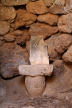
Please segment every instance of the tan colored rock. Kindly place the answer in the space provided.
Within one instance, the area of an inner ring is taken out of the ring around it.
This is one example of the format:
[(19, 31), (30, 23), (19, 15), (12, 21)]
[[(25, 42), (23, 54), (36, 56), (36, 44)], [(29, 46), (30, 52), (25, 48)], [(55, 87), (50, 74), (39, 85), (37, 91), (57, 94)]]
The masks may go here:
[(2, 4), (8, 6), (13, 6), (20, 5), (24, 5), (28, 3), (30, 1), (28, 0), (1, 0)]
[(20, 30), (16, 30), (10, 33), (13, 35), (17, 36), (21, 36), (25, 33), (24, 32)]
[(58, 36), (57, 40), (56, 38), (54, 45), (55, 43), (55, 49), (58, 53), (62, 54), (65, 50), (67, 50), (70, 45), (71, 45), (72, 41), (72, 36), (69, 34), (60, 34), (62, 35)]
[(3, 36), (0, 36), (0, 45), (1, 47), (4, 43), (5, 42)]
[(46, 6), (50, 7), (51, 6), (52, 6), (55, 0), (43, 0)]
[(4, 40), (0, 40), (0, 46), (1, 46), (6, 42)]
[(48, 10), (49, 13), (56, 14), (66, 14), (66, 11), (64, 10), (64, 6), (59, 5), (61, 6), (57, 5), (52, 5)]
[(53, 65), (54, 66), (53, 73), (55, 77), (59, 77), (59, 74), (62, 74), (64, 70), (64, 64), (63, 60), (55, 60), (53, 64)]
[(65, 0), (44, 0), (44, 4), (45, 2), (46, 6), (51, 7), (53, 5), (60, 5), (64, 6), (65, 4)]
[(43, 93), (45, 86), (45, 77), (43, 76), (39, 76), (35, 77), (37, 76), (34, 77), (26, 76), (25, 80), (25, 84), (27, 89), (30, 96), (35, 97), (39, 96)]
[(58, 27), (57, 26), (53, 26), (53, 27), (46, 24), (38, 23), (34, 23), (36, 24), (32, 24), (29, 30), (30, 35), (34, 36), (39, 35), (37, 36), (42, 35), (43, 35), (44, 39), (58, 32)]
[(10, 24), (8, 22), (4, 21), (0, 21), (0, 35), (4, 35), (9, 32), (10, 28)]
[(3, 40), (3, 36), (0, 36), (0, 40)]
[(37, 18), (37, 16), (26, 11), (27, 10), (20, 9), (18, 10), (17, 11), (17, 16), (15, 21), (14, 26), (16, 29), (22, 26), (26, 26), (31, 24), (35, 22)]
[(56, 52), (55, 47), (55, 40), (58, 38), (59, 34), (56, 34), (50, 37), (50, 38), (45, 41), (48, 46), (48, 51), (49, 59), (52, 61), (54, 61), (60, 58), (60, 55)]
[(67, 0), (55, 0), (54, 4), (52, 5), (57, 5), (64, 6), (66, 1)]
[[(17, 34), (16, 32), (14, 32), (14, 35), (16, 35), (15, 39), (16, 38), (16, 42), (17, 44), (21, 44), (22, 45), (25, 44), (26, 42), (30, 40), (30, 36), (28, 32), (28, 30), (24, 30), (22, 33), (22, 34), (20, 33), (21, 35)], [(19, 32), (18, 33), (19, 33)]]
[(48, 12), (55, 14), (66, 14), (66, 11), (64, 10), (65, 0), (55, 0), (52, 6), (49, 8)]
[(4, 36), (4, 40), (8, 42), (12, 42), (15, 41), (15, 36), (10, 34), (8, 34)]
[[(58, 39), (59, 34), (56, 34), (52, 36), (48, 39), (46, 40), (45, 41), (48, 47), (48, 53), (50, 61), (54, 61), (61, 58), (60, 56), (55, 49), (55, 41), (57, 37)], [(30, 52), (30, 41), (27, 41), (26, 43), (26, 47), (29, 54)]]
[[(5, 98), (6, 94), (6, 86), (2, 78), (0, 76), (0, 100), (1, 102), (4, 96)], [(0, 106), (1, 108), (1, 104)]]
[(11, 31), (8, 35), (7, 33), (4, 37), (4, 41), (5, 40), (9, 42), (15, 41), (16, 43), (20, 45), (23, 45), (27, 42), (25, 41), (29, 41), (30, 40), (30, 36), (28, 32), (28, 30), (20, 31), (22, 30), (17, 30), (12, 32)]
[[(25, 101), (28, 97), (26, 91), (26, 90), (23, 78), (22, 76), (20, 76), (7, 80), (3, 80), (5, 79), (0, 78), (0, 86), (1, 88), (2, 86), (2, 90), (0, 87), (0, 93), (2, 96), (0, 96), (0, 103), (1, 101), (0, 107), (2, 108), (6, 107), (5, 108), (11, 107), (10, 108), (14, 107), (12, 108), (22, 108), (23, 104), (21, 107), (21, 104), (19, 104), (19, 101), (24, 102), (24, 99), (23, 101), (21, 100), (25, 98)], [(13, 84), (13, 88), (12, 86)], [(16, 103), (17, 101), (18, 103)]]
[(71, 33), (72, 31), (72, 13), (70, 13), (66, 15), (62, 15), (59, 19), (58, 23), (58, 27), (60, 32)]
[(43, 14), (48, 12), (48, 10), (46, 6), (45, 5), (43, 0), (39, 0), (35, 2), (29, 2), (26, 7), (28, 9), (26, 10), (34, 14)]
[[(5, 85), (3, 84), (1, 80), (0, 83), (1, 81), (1, 85), (2, 83), (4, 88), (4, 85), (6, 88), (6, 94), (2, 100), (2, 97), (0, 97), (1, 104), (0, 105), (1, 108), (9, 108), (7, 107), (13, 108), (11, 107), (18, 108), (36, 108), (34, 107), (38, 106), (37, 108), (43, 107), (44, 108), (48, 107), (53, 108), (57, 106), (57, 108), (69, 108), (70, 105), (72, 105), (72, 97), (72, 93), (70, 92), (71, 88), (69, 88), (69, 91), (65, 91), (64, 93), (60, 92), (62, 93), (56, 92), (58, 91), (58, 87), (57, 86), (53, 86), (53, 85), (52, 83), (55, 81), (53, 78), (53, 82), (52, 81), (50, 82), (49, 83), (52, 84), (53, 89), (52, 87), (51, 90), (51, 92), (49, 87), (47, 90), (47, 92), (46, 96), (42, 96), (35, 98), (31, 98), (27, 96), (29, 95), (27, 95), (24, 83), (23, 77), (21, 76), (18, 77), (13, 78), (10, 80), (5, 80)], [(59, 80), (56, 81), (58, 81), (57, 84), (59, 84), (60, 90), (63, 82), (63, 84), (64, 84), (62, 78), (61, 80), (58, 78)], [(71, 77), (70, 75), (70, 80), (66, 83), (68, 83), (68, 86), (67, 87), (71, 86), (70, 83)], [(54, 91), (55, 91), (56, 91), (53, 96), (53, 94), (50, 93)], [(63, 91), (65, 87), (66, 86), (63, 86)], [(70, 74), (71, 76), (71, 71)], [(61, 81), (62, 81), (62, 83), (60, 82)], [(56, 77), (52, 77), (54, 78)], [(52, 78), (50, 79), (52, 80)], [(48, 86), (48, 84), (46, 85)], [(13, 88), (12, 86), (13, 84)], [(67, 88), (66, 90), (68, 90)], [(69, 104), (70, 102), (71, 104)], [(56, 94), (57, 93), (59, 94)]]
[(53, 69), (53, 65), (49, 65), (49, 59), (47, 51), (47, 46), (43, 39), (43, 36), (39, 35), (39, 37), (35, 36), (31, 36), (30, 45), (30, 61), (31, 65), (20, 65), (19, 68), (19, 72), (21, 75), (25, 75), (26, 76), (25, 79), (25, 83), (27, 90), (30, 95), (30, 96), (34, 97), (39, 96), (43, 93), (45, 86), (45, 76), (43, 75), (48, 75), (49, 77), (52, 73)]
[(63, 57), (62, 57), (65, 62), (72, 62), (72, 46), (70, 46), (67, 51), (68, 52), (64, 53)]
[(0, 47), (0, 71), (1, 69), (0, 74), (3, 78), (10, 78), (14, 76), (19, 75), (18, 68), (19, 65), (28, 64), (29, 62), (28, 54), (26, 49), (19, 46), (15, 43), (6, 43), (1, 46)]
[(71, 44), (72, 42), (72, 36), (68, 34), (56, 34), (50, 37), (50, 38), (45, 41), (47, 43), (48, 47), (48, 54), (50, 58), (51, 61), (54, 61), (61, 58), (60, 54), (64, 53), (65, 49), (66, 51)]
[(66, 0), (66, 3), (64, 9), (67, 13), (72, 12), (72, 0)]
[(53, 15), (53, 14), (48, 13), (43, 15), (38, 16), (37, 20), (40, 22), (42, 22), (46, 23), (50, 25), (57, 25), (58, 20), (58, 16), (57, 15)]
[(13, 20), (16, 16), (16, 12), (14, 8), (12, 7), (10, 7), (0, 6), (0, 20)]

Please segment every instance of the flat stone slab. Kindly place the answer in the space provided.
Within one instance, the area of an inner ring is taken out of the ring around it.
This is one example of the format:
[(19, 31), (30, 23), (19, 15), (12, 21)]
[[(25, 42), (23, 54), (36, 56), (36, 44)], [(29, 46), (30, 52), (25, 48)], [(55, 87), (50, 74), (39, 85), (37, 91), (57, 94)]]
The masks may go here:
[(31, 76), (37, 76), (42, 75), (51, 76), (53, 69), (53, 65), (45, 64), (41, 64), (35, 65), (37, 64), (33, 65), (20, 65), (19, 68), (19, 74), (24, 75), (28, 76), (26, 75)]

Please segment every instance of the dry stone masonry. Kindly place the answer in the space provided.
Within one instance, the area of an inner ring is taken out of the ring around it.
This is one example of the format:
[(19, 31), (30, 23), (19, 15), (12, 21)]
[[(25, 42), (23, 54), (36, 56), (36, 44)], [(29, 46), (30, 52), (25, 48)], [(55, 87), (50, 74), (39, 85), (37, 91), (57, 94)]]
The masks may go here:
[[(5, 79), (9, 79), (20, 75), (19, 71), (19, 67), (20, 65), (25, 66), (29, 66), (30, 72), (32, 72), (34, 71), (35, 65), (33, 68), (32, 65), (36, 63), (36, 58), (38, 61), (39, 53), (40, 52), (36, 52), (38, 58), (34, 57), (34, 61), (30, 61), (29, 56), (30, 58), (30, 40), (32, 36), (36, 36), (37, 40), (39, 37), (39, 36), (43, 36), (43, 39), (44, 41), (47, 45), (48, 49), (47, 53), (49, 56), (49, 58), (50, 64), (54, 65), (54, 67), (52, 77), (48, 77), (48, 79), (46, 83), (46, 88), (44, 94), (44, 95), (48, 94), (49, 95), (70, 90), (72, 87), (72, 0), (0, 0), (0, 74), (1, 78)], [(31, 76), (27, 69), (27, 72), (22, 69), (21, 73), (22, 72), (24, 73), (25, 79), (26, 77), (25, 83), (29, 84), (29, 82), (31, 83), (35, 80), (36, 83), (37, 79), (42, 82), (42, 83), (45, 88), (45, 75), (48, 75), (45, 73), (39, 73), (42, 67), (38, 67), (39, 70), (36, 72), (39, 72), (35, 74), (39, 75), (40, 74), (42, 76), (38, 76), (34, 79), (31, 79), (31, 78), (34, 73), (31, 73)], [(46, 66), (47, 69), (50, 69), (48, 68), (50, 67)], [(48, 59), (45, 59), (45, 63), (46, 61)], [(28, 84), (27, 89), (28, 87), (30, 88)], [(25, 68), (27, 67), (23, 67), (21, 68)], [(43, 88), (43, 90), (42, 93), (44, 90)], [(32, 67), (32, 71), (31, 70)]]
[(30, 1), (28, 0), (10, 0), (12, 1), (8, 0), (1, 0), (2, 4), (7, 6), (11, 6), (20, 5), (24, 5), (28, 3)]

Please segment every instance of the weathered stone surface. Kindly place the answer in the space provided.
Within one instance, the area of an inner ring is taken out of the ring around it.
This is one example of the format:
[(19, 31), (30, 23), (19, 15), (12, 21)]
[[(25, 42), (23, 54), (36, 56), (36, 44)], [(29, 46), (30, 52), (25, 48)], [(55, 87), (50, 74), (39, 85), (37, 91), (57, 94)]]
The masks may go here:
[(20, 5), (24, 5), (28, 3), (30, 1), (28, 0), (1, 0), (2, 4), (7, 6), (11, 6)]
[(66, 11), (64, 10), (65, 0), (55, 0), (55, 1), (51, 7), (49, 8), (48, 12), (55, 14), (66, 14)]
[(69, 13), (69, 14), (61, 16), (59, 19), (58, 23), (58, 27), (60, 32), (71, 33), (72, 31), (72, 13)]
[(52, 35), (53, 34), (57, 33), (58, 31), (58, 27), (57, 26), (53, 26), (53, 27), (46, 24), (37, 23), (33, 23), (35, 24), (32, 24), (29, 31), (30, 35), (34, 36), (39, 35), (37, 36), (41, 35), (45, 38), (44, 39)]
[(67, 50), (70, 45), (71, 45), (72, 41), (72, 36), (69, 34), (62, 34), (58, 37), (57, 38), (55, 41), (55, 49), (58, 53), (62, 54), (65, 50)]
[[(21, 44), (22, 45), (26, 43), (26, 41), (30, 40), (30, 36), (28, 32), (28, 30), (24, 30), (21, 35), (21, 32), (20, 33), (18, 32), (18, 34), (16, 32), (13, 34), (16, 35), (15, 39), (16, 38), (16, 42), (17, 44)], [(19, 35), (20, 34), (20, 35)]]
[(34, 77), (26, 76), (25, 80), (25, 84), (27, 89), (30, 96), (34, 97), (39, 96), (43, 93), (45, 86), (45, 77), (44, 76), (40, 76)]
[(64, 9), (67, 13), (72, 12), (72, 0), (66, 0), (66, 4), (64, 8)]
[(60, 54), (64, 53), (65, 49), (66, 51), (71, 44), (72, 42), (72, 36), (69, 34), (57, 34), (50, 37), (50, 38), (46, 40), (46, 42), (48, 46), (48, 54), (50, 58), (51, 61), (53, 61), (53, 60), (61, 58)]
[(8, 34), (8, 32), (10, 29), (10, 24), (8, 22), (4, 21), (0, 21), (0, 35), (5, 35), (7, 32)]
[[(0, 88), (0, 92), (1, 94), (1, 90), (3, 91), (2, 92), (4, 95), (0, 97), (0, 107), (2, 108), (6, 107), (5, 108), (11, 107), (10, 108), (14, 107), (12, 108), (22, 108), (20, 104), (17, 104), (20, 102), (21, 104), (23, 98), (23, 103), (24, 101), (24, 97), (26, 101), (27, 97), (27, 95), (24, 82), (24, 77), (20, 76), (18, 76), (18, 77), (10, 79), (11, 80), (3, 80), (2, 78), (2, 81), (0, 80), (1, 87), (3, 87), (3, 89), (1, 89)], [(15, 101), (18, 102), (18, 103), (15, 103)], [(13, 84), (13, 88), (12, 86)]]
[(48, 43), (47, 44), (48, 46), (48, 54), (51, 61), (53, 61), (60, 58), (59, 54), (56, 52), (55, 47), (55, 41), (58, 37), (59, 34), (57, 34), (52, 36), (44, 42)]
[(45, 2), (46, 6), (51, 7), (53, 5), (57, 5), (60, 6), (58, 5), (62, 6), (60, 5), (64, 6), (65, 4), (65, 0), (44, 0), (44, 4)]
[(48, 9), (48, 13), (49, 12), (53, 14), (66, 14), (66, 11), (64, 10), (64, 6), (59, 6), (55, 5), (57, 6), (54, 5), (52, 6)]
[(46, 13), (48, 14), (38, 16), (37, 20), (40, 22), (42, 22), (46, 23), (50, 25), (57, 25), (58, 20), (58, 16), (56, 15), (52, 15), (54, 14)]
[(48, 10), (45, 5), (43, 0), (39, 0), (35, 2), (29, 2), (26, 7), (28, 9), (26, 10), (34, 14), (43, 14), (48, 12)]
[(30, 76), (38, 76), (42, 75), (51, 76), (53, 69), (53, 65), (44, 64), (38, 65), (40, 64), (36, 65), (20, 65), (19, 68), (19, 72), (21, 75)]
[(43, 0), (46, 6), (50, 7), (51, 6), (52, 6), (55, 0)]
[(30, 40), (30, 36), (28, 32), (28, 30), (22, 30), (24, 31), (18, 30), (11, 32), (5, 35), (4, 34), (3, 40), (8, 41), (6, 42), (11, 42), (15, 41), (16, 43), (20, 45), (23, 45), (27, 42), (25, 41), (29, 41)]
[(43, 36), (42, 35), (38, 35), (38, 37), (36, 36), (31, 36), (30, 43), (30, 61), (31, 65), (38, 64), (49, 64), (49, 61), (48, 50), (47, 46), (44, 40), (43, 41)]
[(16, 12), (14, 8), (12, 7), (10, 7), (0, 6), (0, 20), (13, 20), (16, 16)]
[(14, 26), (16, 28), (18, 28), (22, 26), (26, 26), (31, 24), (36, 21), (37, 18), (36, 15), (30, 13), (25, 10), (21, 9), (20, 9), (18, 10), (17, 11), (17, 15)]
[(2, 96), (0, 97), (5, 96), (6, 92), (6, 90), (3, 85), (0, 85), (0, 96)]
[[(4, 83), (1, 78), (0, 76), (0, 100), (1, 98), (6, 96), (6, 87)], [(1, 99), (0, 101), (1, 103)]]
[[(43, 39), (43, 38), (44, 37), (39, 35), (39, 37), (35, 36), (32, 36), (30, 42), (30, 61), (31, 65), (20, 65), (19, 68), (19, 73), (23, 75), (26, 75), (25, 80), (26, 87), (28, 91), (29, 94), (33, 97), (40, 96), (42, 93), (45, 87), (45, 76), (43, 75), (48, 75), (49, 77), (52, 73), (53, 69), (53, 65), (49, 65), (49, 60), (47, 50), (47, 46)], [(32, 83), (33, 82), (35, 83)]]
[(3, 45), (5, 41), (1, 40), (0, 41), (0, 46), (2, 46)]
[(4, 40), (3, 36), (0, 36), (0, 46), (4, 44), (5, 41)]
[(62, 57), (65, 62), (72, 62), (72, 46), (70, 46), (67, 51), (68, 52), (64, 53), (63, 57)]
[(8, 108), (8, 107), (19, 108), (20, 106), (20, 105), (12, 103), (7, 102), (3, 102), (5, 103), (1, 104), (1, 108), (5, 108), (3, 107)]
[(15, 41), (15, 36), (10, 34), (8, 34), (4, 36), (4, 40), (8, 42), (12, 42)]
[[(26, 92), (24, 81), (24, 77), (20, 76), (15, 78), (14, 78), (10, 80), (2, 80), (5, 81), (6, 91), (6, 96), (4, 96), (3, 100), (1, 96), (0, 99), (0, 103), (1, 101), (0, 106), (2, 108), (9, 108), (7, 107), (13, 108), (11, 107), (16, 108), (35, 108), (35, 107), (42, 108), (49, 108), (47, 107), (52, 108), (56, 107), (59, 108), (70, 108), (68, 107), (72, 108), (69, 106), (72, 106), (72, 94), (71, 90), (67, 91), (62, 93), (63, 92), (59, 93), (57, 91), (58, 89), (54, 89), (58, 86), (55, 87), (54, 85), (50, 92), (49, 93), (50, 88), (47, 89), (47, 93), (46, 96), (42, 96), (35, 98), (31, 99), (30, 96), (29, 98)], [(58, 81), (59, 87), (61, 87), (62, 82), (60, 85), (59, 81), (60, 83), (59, 79)], [(57, 93), (51, 94), (52, 91), (56, 91), (56, 92)], [(54, 83), (54, 79), (51, 83), (50, 81), (51, 85), (53, 81)], [(68, 83), (70, 81), (69, 79)], [(33, 107), (29, 107), (32, 106), (33, 106)], [(13, 88), (12, 86), (13, 84)], [(70, 86), (69, 84), (68, 86)], [(62, 81), (63, 83), (63, 80)], [(3, 85), (4, 87), (4, 84)], [(48, 84), (47, 85), (48, 87)]]
[[(60, 56), (55, 49), (55, 40), (58, 36), (60, 34), (56, 34), (52, 36), (48, 39), (46, 40), (45, 41), (48, 47), (48, 53), (50, 61), (55, 61), (55, 60), (60, 58)], [(26, 44), (27, 51), (30, 53), (30, 41), (27, 41)]]
[(26, 49), (20, 48), (22, 47), (15, 45), (17, 44), (11, 43), (6, 43), (0, 47), (0, 63), (1, 61), (0, 70), (1, 70), (0, 73), (2, 77), (6, 78), (10, 78), (14, 76), (19, 75), (18, 70), (18, 66), (22, 64), (28, 64), (28, 54)]
[(16, 30), (10, 33), (13, 35), (17, 36), (21, 36), (25, 33), (24, 32), (20, 30)]
[[(72, 36), (68, 34), (56, 34), (54, 35), (53, 35), (48, 39), (44, 41), (47, 43), (48, 47), (48, 54), (51, 61), (53, 61), (60, 58), (62, 57), (58, 54), (60, 54), (64, 53), (65, 49), (66, 51), (71, 44), (72, 42)], [(25, 44), (27, 44), (26, 47), (29, 52), (30, 46), (30, 42), (29, 41)]]
[(53, 64), (54, 68), (53, 70), (53, 74), (55, 77), (59, 77), (59, 74), (62, 74), (64, 70), (64, 64), (63, 60), (55, 60)]
[(55, 5), (59, 5), (57, 6), (61, 5), (59, 6), (64, 6), (66, 2), (66, 0), (54, 0), (56, 1), (52, 4)]
[(59, 60), (57, 61), (55, 61), (54, 66), (54, 74), (51, 79), (50, 77), (47, 81), (47, 85), (45, 90), (44, 95), (52, 96), (58, 94), (59, 92), (61, 96), (62, 93), (62, 96), (65, 92), (66, 94), (69, 93), (72, 87), (72, 65), (67, 65), (62, 62), (59, 62)]

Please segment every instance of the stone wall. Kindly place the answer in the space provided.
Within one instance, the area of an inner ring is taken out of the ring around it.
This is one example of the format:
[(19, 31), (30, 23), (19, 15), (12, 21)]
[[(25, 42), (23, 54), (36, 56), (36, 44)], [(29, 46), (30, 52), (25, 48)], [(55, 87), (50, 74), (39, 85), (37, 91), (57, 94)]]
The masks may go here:
[(36, 36), (43, 35), (44, 39), (46, 42), (48, 46), (48, 52), (50, 59), (50, 63), (52, 63), (54, 64), (54, 68), (55, 74), (59, 74), (61, 71), (62, 70), (60, 66), (61, 66), (62, 63), (67, 66), (68, 66), (69, 69), (71, 69), (72, 63), (72, 1), (70, 0), (0, 0), (0, 73), (1, 77), (5, 78), (11, 78), (15, 76), (19, 75), (18, 68), (19, 64), (29, 64), (29, 45), (30, 37), (32, 36)]
[[(0, 0), (0, 108), (72, 108), (72, 0)], [(52, 76), (46, 78), (46, 85), (45, 90), (42, 97), (39, 97), (35, 99), (30, 99), (28, 96), (24, 83), (24, 77), (20, 76), (19, 75), (18, 66), (22, 64), (30, 64), (29, 59), (29, 49), (30, 37), (33, 36), (40, 36), (38, 35), (42, 35), (44, 39), (48, 46), (48, 53), (50, 60), (50, 64), (53, 64), (54, 67)]]

